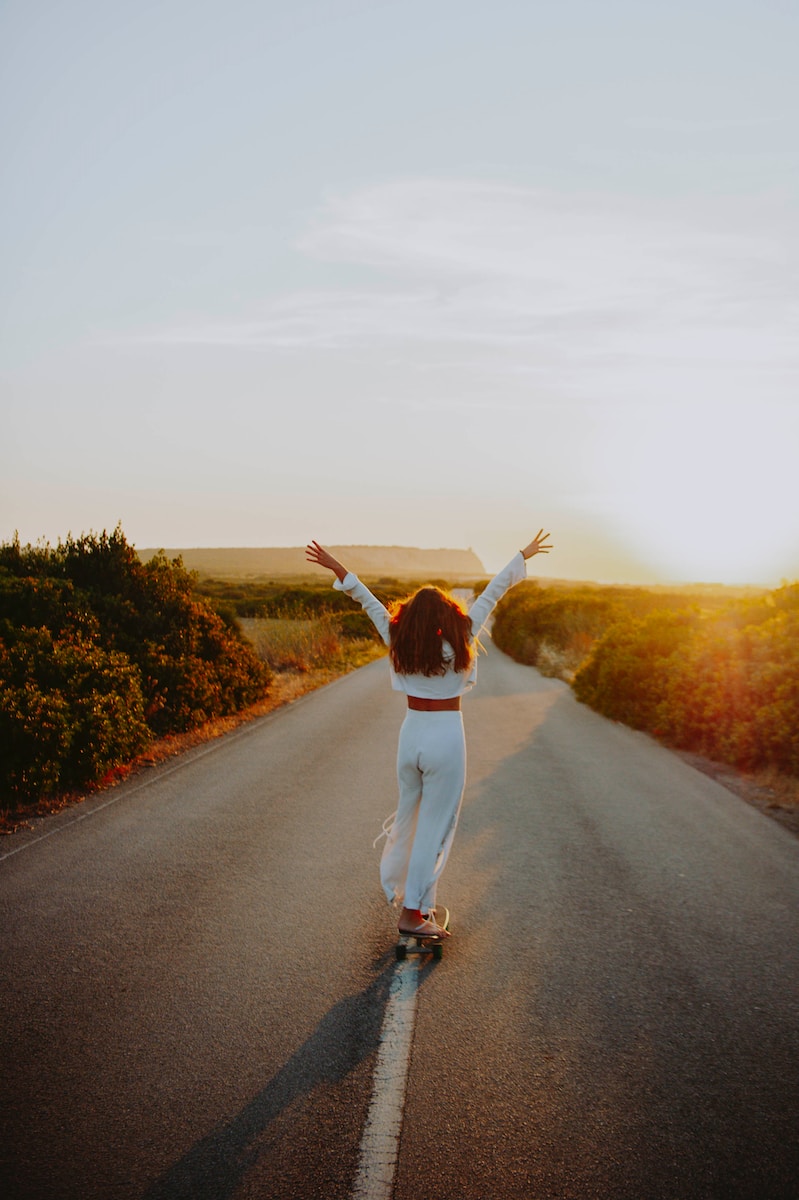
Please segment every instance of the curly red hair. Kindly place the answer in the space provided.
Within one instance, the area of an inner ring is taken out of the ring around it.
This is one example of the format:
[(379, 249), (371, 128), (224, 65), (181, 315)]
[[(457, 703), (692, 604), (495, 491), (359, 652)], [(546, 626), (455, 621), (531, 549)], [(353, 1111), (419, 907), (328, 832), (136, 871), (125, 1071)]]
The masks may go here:
[[(400, 674), (444, 675), (450, 667), (460, 673), (469, 669), (473, 663), (474, 652), (470, 618), (464, 606), (456, 599), (434, 586), (426, 586), (419, 589), (405, 600), (392, 606), (391, 612), (389, 653), (393, 667)], [(446, 641), (452, 649), (454, 657), (445, 658), (442, 645)]]

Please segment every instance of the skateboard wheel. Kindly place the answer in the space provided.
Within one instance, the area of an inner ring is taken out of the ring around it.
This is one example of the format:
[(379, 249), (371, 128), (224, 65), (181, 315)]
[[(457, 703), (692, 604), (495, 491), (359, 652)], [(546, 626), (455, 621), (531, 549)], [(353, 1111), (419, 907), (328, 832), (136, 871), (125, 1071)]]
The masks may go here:
[(433, 946), (432, 952), (434, 960), (441, 961), (443, 957), (443, 946), (440, 944), (438, 944)]
[(402, 944), (398, 944), (396, 947), (396, 959), (399, 961), (404, 961), (407, 956), (407, 949), (406, 945)]

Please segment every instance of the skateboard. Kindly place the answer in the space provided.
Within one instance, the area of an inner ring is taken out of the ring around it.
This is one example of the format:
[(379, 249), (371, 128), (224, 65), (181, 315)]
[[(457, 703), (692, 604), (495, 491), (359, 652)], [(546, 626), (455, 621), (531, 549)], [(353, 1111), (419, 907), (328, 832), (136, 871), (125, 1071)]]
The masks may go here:
[[(398, 961), (404, 961), (409, 953), (421, 954), (430, 953), (437, 962), (443, 958), (444, 939), (400, 933), (398, 942), (396, 946), (396, 957)], [(450, 913), (446, 907), (440, 906), (430, 914), (442, 928), (449, 929), (450, 921)]]

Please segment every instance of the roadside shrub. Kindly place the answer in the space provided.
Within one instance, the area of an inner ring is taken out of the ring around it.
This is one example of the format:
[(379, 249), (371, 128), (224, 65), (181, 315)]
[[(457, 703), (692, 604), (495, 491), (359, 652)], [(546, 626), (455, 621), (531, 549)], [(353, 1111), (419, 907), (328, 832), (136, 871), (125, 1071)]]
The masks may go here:
[(595, 646), (592, 654), (575, 675), (573, 687), (576, 697), (604, 715), (639, 729), (657, 730), (662, 722), (661, 709), (669, 684), (676, 656), (681, 653), (694, 634), (697, 618), (689, 612), (679, 613), (656, 611), (642, 619), (616, 623)]
[(756, 641), (758, 669), (759, 699), (755, 721), (755, 735), (761, 760), (785, 772), (799, 776), (799, 587), (794, 587), (791, 595), (778, 597), (785, 602), (785, 607), (759, 629)]
[[(239, 634), (238, 627), (233, 634), (221, 617), (201, 602), (183, 594), (164, 600), (162, 608), (150, 615), (149, 638), (140, 647), (129, 645), (129, 655), (140, 666), (148, 725), (159, 735), (185, 731), (214, 717), (229, 715), (258, 700), (266, 691), (270, 673)], [(164, 566), (158, 565), (159, 575)]]
[(513, 590), (498, 606), (492, 637), (502, 650), (544, 672), (571, 680), (576, 697), (606, 716), (661, 737), (671, 744), (746, 769), (774, 768), (785, 774), (799, 776), (799, 584), (787, 585), (772, 592), (743, 593), (732, 599), (721, 589), (542, 588), (532, 581)]
[(0, 728), (5, 753), (0, 763), (0, 804), (7, 795), (36, 799), (58, 788), (82, 786), (102, 778), (109, 770), (137, 752), (154, 735), (184, 731), (211, 718), (230, 714), (259, 699), (267, 689), (270, 673), (235, 627), (193, 594), (194, 581), (178, 561), (169, 562), (162, 553), (143, 565), (119, 528), (112, 533), (69, 538), (54, 549), (44, 545), (21, 547), (18, 540), (0, 546), (0, 687), (3, 693)]
[(371, 620), (364, 611), (351, 611), (337, 616), (337, 626), (342, 637), (349, 640), (367, 640), (382, 642), (380, 636)]
[(69, 752), (63, 764), (60, 783), (68, 787), (80, 787), (100, 779), (112, 768), (122, 764), (136, 754), (151, 738), (144, 718), (144, 707), (139, 672), (126, 656), (116, 651), (107, 651), (93, 642), (78, 637), (71, 640), (61, 640), (53, 643), (53, 656), (61, 691), (68, 706), (70, 730)]
[(562, 591), (542, 588), (534, 581), (515, 588), (497, 607), (492, 632), (493, 641), (505, 652), (518, 661), (537, 667), (544, 674), (570, 679), (589, 653), (596, 640), (619, 616), (622, 610), (616, 598), (591, 589)]
[(25, 631), (12, 646), (0, 641), (0, 738), (4, 751), (0, 767), (0, 790), (12, 798), (34, 799), (93, 782), (134, 755), (150, 739), (145, 720), (138, 672), (123, 655), (107, 651), (80, 636), (54, 640), (46, 629)]
[(0, 743), (4, 749), (0, 761), (0, 800), (22, 797), (35, 799), (55, 791), (59, 783), (63, 764), (69, 752), (71, 727), (69, 707), (62, 693), (53, 689), (49, 680), (42, 682), (40, 674), (53, 675), (52, 670), (40, 670), (52, 653), (52, 642), (46, 631), (32, 631), (26, 643), (10, 649), (0, 641)]
[(672, 743), (747, 770), (771, 765), (788, 774), (799, 774), (799, 613), (782, 612), (755, 626), (715, 622), (701, 629), (680, 660), (674, 665), (663, 710), (662, 729)]

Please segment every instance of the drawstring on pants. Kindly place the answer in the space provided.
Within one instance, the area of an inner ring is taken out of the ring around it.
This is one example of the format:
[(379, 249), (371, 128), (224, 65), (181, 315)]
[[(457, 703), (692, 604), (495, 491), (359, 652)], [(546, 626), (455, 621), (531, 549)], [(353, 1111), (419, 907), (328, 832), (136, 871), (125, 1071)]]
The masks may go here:
[(397, 809), (384, 820), (381, 833), (373, 840), (373, 848), (377, 848), (378, 844), (382, 838), (389, 836), (397, 815)]

